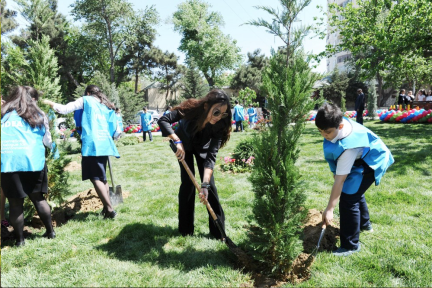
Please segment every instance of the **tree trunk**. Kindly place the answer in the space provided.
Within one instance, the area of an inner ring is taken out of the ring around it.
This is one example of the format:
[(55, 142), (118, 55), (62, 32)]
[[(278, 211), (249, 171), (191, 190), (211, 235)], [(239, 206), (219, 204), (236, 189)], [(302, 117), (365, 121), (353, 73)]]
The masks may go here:
[(110, 62), (111, 62), (110, 67), (110, 79), (111, 83), (114, 83), (115, 81), (114, 68), (114, 51), (113, 44), (111, 27), (111, 23), (108, 17), (103, 18), (105, 19), (107, 25), (107, 29), (109, 42)]
[(77, 81), (71, 73), (70, 71), (66, 71), (66, 75), (70, 81), (71, 82), (76, 86), (74, 87), (78, 87), (79, 85), (78, 81)]
[(139, 93), (138, 92), (138, 88), (139, 74), (139, 70), (140, 69), (136, 68), (135, 75), (135, 94)]
[(210, 89), (212, 89), (215, 83), (214, 82), (213, 78), (209, 75), (208, 74), (203, 72), (204, 75), (210, 87)]

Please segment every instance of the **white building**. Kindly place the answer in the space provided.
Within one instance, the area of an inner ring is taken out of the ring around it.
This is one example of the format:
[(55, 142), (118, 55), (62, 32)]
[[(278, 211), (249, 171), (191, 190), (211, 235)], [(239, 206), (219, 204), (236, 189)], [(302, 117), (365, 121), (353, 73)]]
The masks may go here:
[[(345, 71), (349, 68), (345, 65), (345, 61), (352, 57), (350, 51), (344, 51), (338, 53), (327, 59), (327, 72), (331, 72), (337, 67), (340, 72)], [(339, 44), (341, 36), (337, 31), (335, 33), (331, 33), (329, 26), (327, 30), (327, 34), (326, 45), (335, 45)], [(335, 3), (344, 8), (348, 3), (353, 3), (355, 6), (355, 0), (327, 0), (328, 4)]]

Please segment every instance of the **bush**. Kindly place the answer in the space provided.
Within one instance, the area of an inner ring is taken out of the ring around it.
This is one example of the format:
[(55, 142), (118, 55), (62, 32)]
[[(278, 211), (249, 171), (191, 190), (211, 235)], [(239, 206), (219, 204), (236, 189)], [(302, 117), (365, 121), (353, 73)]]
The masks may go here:
[(232, 153), (232, 158), (228, 156), (223, 158), (224, 162), (221, 166), (222, 171), (231, 171), (234, 173), (242, 173), (251, 171), (254, 163), (253, 160), (255, 159), (254, 155), (253, 146), (253, 140), (251, 137), (240, 142), (236, 147), (233, 154)]
[(117, 147), (120, 147), (130, 145), (135, 145), (139, 143), (140, 141), (141, 140), (137, 137), (131, 136), (133, 137), (123, 137), (121, 138), (117, 141), (115, 141)]

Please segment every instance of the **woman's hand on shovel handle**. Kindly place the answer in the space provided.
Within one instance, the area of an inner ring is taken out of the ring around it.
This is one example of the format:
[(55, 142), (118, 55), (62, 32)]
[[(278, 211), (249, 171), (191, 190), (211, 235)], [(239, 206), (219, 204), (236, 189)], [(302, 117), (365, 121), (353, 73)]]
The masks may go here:
[(176, 143), (177, 150), (175, 154), (179, 161), (180, 161), (184, 160), (185, 156), (185, 152), (184, 147), (182, 143), (178, 143), (177, 145)]
[(199, 194), (200, 202), (204, 204), (205, 206), (205, 201), (207, 200), (208, 196), (208, 189), (206, 188), (201, 188)]

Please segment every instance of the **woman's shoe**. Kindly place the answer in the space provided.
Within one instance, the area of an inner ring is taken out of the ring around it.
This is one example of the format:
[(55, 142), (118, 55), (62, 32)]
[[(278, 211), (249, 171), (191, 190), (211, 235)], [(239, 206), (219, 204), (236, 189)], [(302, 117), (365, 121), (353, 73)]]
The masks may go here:
[(104, 219), (114, 219), (116, 217), (117, 213), (114, 209), (113, 211), (109, 212), (105, 212)]
[(105, 216), (105, 215), (107, 211), (106, 212), (106, 208), (105, 205), (100, 213), (101, 216)]
[(41, 236), (49, 239), (54, 239), (56, 237), (56, 233), (54, 231), (49, 233), (47, 232), (46, 232)]

